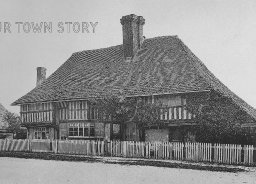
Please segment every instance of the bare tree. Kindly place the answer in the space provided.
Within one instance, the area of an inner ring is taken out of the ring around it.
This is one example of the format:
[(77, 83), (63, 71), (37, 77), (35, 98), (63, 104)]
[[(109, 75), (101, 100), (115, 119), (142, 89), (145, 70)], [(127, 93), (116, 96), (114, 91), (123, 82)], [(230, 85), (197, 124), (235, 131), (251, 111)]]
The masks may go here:
[(15, 134), (19, 132), (20, 132), (21, 125), (21, 121), (19, 116), (14, 113), (7, 111), (6, 111), (3, 117), (3, 121), (7, 124), (7, 128), (6, 129), (10, 132), (14, 133)]

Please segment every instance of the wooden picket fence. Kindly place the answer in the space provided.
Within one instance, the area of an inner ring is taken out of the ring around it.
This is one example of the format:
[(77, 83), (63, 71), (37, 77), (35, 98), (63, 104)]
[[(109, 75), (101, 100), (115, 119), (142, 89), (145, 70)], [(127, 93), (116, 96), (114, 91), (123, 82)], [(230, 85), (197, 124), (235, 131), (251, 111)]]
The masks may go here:
[(29, 151), (30, 149), (30, 141), (28, 139), (24, 140), (18, 139), (0, 139), (0, 151)]
[(70, 140), (72, 141), (67, 140), (67, 141), (56, 140), (54, 141), (53, 142), (54, 147), (53, 151), (56, 153), (73, 154), (78, 154), (94, 156), (104, 156), (105, 152), (104, 141), (97, 141), (79, 140)]
[(251, 165), (256, 165), (256, 149), (251, 145), (243, 145), (245, 146), (231, 144), (193, 143), (185, 142), (187, 143), (175, 142), (146, 142), (124, 141), (112, 141), (108, 142), (104, 141), (84, 140), (14, 140), (9, 139), (1, 140), (0, 138), (0, 151), (17, 151), (40, 152), (48, 152), (66, 154), (76, 154), (92, 156), (104, 156), (121, 157), (138, 158), (155, 159), (180, 160), (198, 162), (208, 162), (226, 164)]

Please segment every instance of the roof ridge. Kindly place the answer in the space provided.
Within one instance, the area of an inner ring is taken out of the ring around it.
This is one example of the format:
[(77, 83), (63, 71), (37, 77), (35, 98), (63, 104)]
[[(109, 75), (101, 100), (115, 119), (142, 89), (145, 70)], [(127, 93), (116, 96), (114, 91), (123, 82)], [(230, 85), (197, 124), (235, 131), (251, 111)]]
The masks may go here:
[[(87, 52), (101, 51), (102, 50), (109, 49), (117, 47), (121, 47), (124, 45), (122, 44), (118, 44), (120, 45), (115, 45), (107, 47), (104, 47), (95, 49), (83, 50), (72, 53), (74, 54), (71, 55), (76, 54)], [(160, 36), (148, 38), (147, 38), (143, 41), (149, 41), (154, 39), (165, 38), (171, 38), (169, 37), (175, 38), (179, 38), (178, 35), (166, 35), (164, 36)]]
[(166, 35), (162, 36), (158, 36), (144, 39), (147, 40), (148, 40), (160, 38), (166, 38), (170, 37), (175, 38), (179, 38), (178, 35)]
[(123, 45), (124, 44), (120, 44), (118, 45), (111, 46), (107, 47), (104, 47), (96, 49), (92, 49), (79, 51), (73, 53), (72, 55), (78, 54), (81, 53), (90, 52), (99, 51), (103, 50), (110, 49), (118, 47), (122, 47)]

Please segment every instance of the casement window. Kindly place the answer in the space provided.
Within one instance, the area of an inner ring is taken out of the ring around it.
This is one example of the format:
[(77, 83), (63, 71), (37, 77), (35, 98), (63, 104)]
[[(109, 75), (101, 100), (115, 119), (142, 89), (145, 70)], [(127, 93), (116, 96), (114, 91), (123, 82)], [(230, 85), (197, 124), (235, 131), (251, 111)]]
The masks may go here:
[(53, 118), (53, 107), (52, 103), (36, 103), (32, 104), (27, 104), (21, 105), (21, 113), (20, 111), (22, 121), (23, 123), (38, 122), (52, 122)]
[(71, 101), (73, 102), (68, 102), (68, 107), (67, 105), (68, 113), (67, 111), (68, 115), (68, 119), (73, 120), (87, 120), (88, 108), (88, 106), (87, 101)]
[(113, 134), (119, 134), (120, 132), (120, 124), (113, 124)]
[(95, 137), (95, 127), (94, 123), (69, 123), (68, 135), (72, 138), (73, 137)]
[(187, 102), (186, 98), (179, 96), (161, 95), (163, 96), (156, 96), (155, 99), (156, 103), (158, 103), (163, 106), (160, 109), (160, 120), (178, 120), (187, 119), (191, 119), (195, 118), (195, 114), (194, 116), (191, 112), (188, 112), (187, 107)]
[(76, 127), (72, 128), (69, 128), (69, 136), (78, 136), (78, 128)]
[(95, 136), (95, 129), (94, 125), (90, 125), (90, 130), (89, 128), (90, 136)]
[(88, 127), (84, 127), (83, 129), (84, 133), (83, 131), (83, 136), (85, 137), (89, 136), (89, 128)]
[(39, 127), (41, 128), (35, 128), (34, 131), (34, 138), (37, 139), (48, 139), (49, 137), (49, 128), (43, 127)]
[(153, 96), (143, 96), (139, 98), (140, 101), (141, 99), (143, 103), (146, 104), (152, 104), (153, 102)]
[(60, 121), (69, 120), (91, 120), (98, 119), (99, 117), (98, 109), (91, 104), (90, 102), (86, 101), (71, 101), (67, 102), (59, 102), (58, 105), (59, 113), (59, 117)]

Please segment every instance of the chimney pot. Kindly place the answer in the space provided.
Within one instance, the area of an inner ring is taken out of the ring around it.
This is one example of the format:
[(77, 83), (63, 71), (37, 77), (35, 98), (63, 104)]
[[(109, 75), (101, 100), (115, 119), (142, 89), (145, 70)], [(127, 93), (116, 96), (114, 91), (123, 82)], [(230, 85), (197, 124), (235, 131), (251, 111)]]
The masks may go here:
[(46, 78), (46, 68), (42, 67), (37, 67), (37, 81), (36, 86), (40, 85)]

